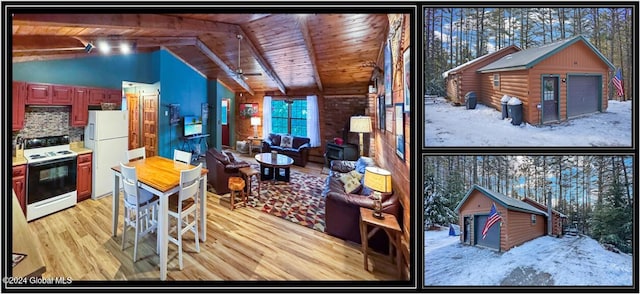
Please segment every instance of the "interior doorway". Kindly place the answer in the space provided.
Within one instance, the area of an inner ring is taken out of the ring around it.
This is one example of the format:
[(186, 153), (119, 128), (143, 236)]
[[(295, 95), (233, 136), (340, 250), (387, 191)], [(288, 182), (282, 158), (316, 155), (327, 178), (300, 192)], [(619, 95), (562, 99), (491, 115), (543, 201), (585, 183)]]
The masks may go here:
[(123, 88), (125, 93), (128, 115), (129, 113), (129, 140), (128, 145), (129, 149), (133, 149), (141, 147), (145, 147), (146, 154), (147, 158), (158, 154), (158, 135), (158, 103), (159, 97), (158, 93), (159, 87), (157, 84), (148, 84), (129, 82), (123, 82)]
[(226, 98), (223, 98), (221, 104), (221, 137), (222, 143), (221, 141), (222, 146), (229, 147), (230, 145), (229, 123), (230, 103), (230, 99)]

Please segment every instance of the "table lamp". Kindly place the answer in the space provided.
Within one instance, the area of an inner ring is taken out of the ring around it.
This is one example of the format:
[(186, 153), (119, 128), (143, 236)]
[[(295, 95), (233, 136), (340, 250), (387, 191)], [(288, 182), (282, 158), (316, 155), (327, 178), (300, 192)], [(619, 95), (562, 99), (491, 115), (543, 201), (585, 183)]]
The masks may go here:
[(366, 167), (364, 177), (364, 186), (365, 186), (373, 190), (374, 209), (373, 216), (379, 219), (384, 219), (382, 212), (381, 193), (388, 193), (392, 192), (392, 187), (391, 174), (389, 171), (376, 167)]
[(254, 133), (253, 137), (256, 138), (258, 137), (258, 132), (257, 129), (259, 124), (260, 126), (261, 120), (260, 122), (260, 117), (251, 117), (250, 122), (254, 129)]
[(372, 131), (371, 124), (371, 118), (367, 116), (352, 116), (350, 119), (350, 132), (354, 132), (359, 133), (359, 142), (360, 156), (363, 156), (363, 133), (369, 133)]

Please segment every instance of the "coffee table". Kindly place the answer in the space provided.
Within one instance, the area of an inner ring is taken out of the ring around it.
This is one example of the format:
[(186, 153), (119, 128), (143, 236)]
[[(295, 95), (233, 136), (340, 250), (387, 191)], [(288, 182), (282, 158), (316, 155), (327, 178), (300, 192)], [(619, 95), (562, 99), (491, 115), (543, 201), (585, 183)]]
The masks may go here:
[(266, 181), (271, 180), (275, 183), (276, 181), (280, 181), (289, 182), (290, 178), (290, 166), (293, 164), (294, 160), (286, 155), (278, 154), (274, 158), (271, 153), (260, 153), (254, 156), (256, 160), (260, 165), (260, 181)]

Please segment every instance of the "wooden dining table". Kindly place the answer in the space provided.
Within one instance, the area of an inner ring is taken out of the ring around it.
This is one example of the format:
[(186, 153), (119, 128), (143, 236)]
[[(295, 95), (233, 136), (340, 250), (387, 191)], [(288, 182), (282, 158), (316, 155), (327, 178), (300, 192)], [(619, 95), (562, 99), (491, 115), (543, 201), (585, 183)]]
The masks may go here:
[[(194, 168), (195, 166), (158, 156), (155, 156), (130, 162), (125, 165), (135, 167), (140, 187), (160, 197), (159, 203), (158, 220), (158, 238), (160, 262), (160, 276), (161, 280), (166, 280), (167, 274), (168, 230), (168, 200), (169, 196), (179, 191), (180, 175), (180, 171)], [(206, 242), (206, 222), (207, 176), (208, 170), (203, 168), (200, 176), (199, 206), (200, 240)], [(117, 235), (119, 212), (119, 208), (121, 168), (119, 165), (112, 167), (114, 177), (112, 211), (113, 209), (112, 224), (113, 237)]]

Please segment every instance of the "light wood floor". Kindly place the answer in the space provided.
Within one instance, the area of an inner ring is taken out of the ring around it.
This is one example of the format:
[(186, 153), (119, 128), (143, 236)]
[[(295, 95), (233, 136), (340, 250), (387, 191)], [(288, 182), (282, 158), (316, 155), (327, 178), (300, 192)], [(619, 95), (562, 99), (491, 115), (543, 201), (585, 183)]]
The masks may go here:
[[(396, 280), (395, 266), (387, 256), (374, 253), (369, 255), (369, 272), (363, 268), (363, 255), (358, 244), (351, 243), (262, 212), (254, 208), (244, 207), (231, 211), (222, 197), (208, 192), (207, 222), (207, 242), (200, 244), (200, 253), (195, 252), (193, 234), (187, 233), (184, 240), (184, 268), (181, 272), (178, 267), (177, 246), (169, 244), (168, 280), (241, 281), (253, 280), (262, 281), (294, 280), (301, 281), (333, 281), (337, 280), (356, 281)], [(138, 253), (139, 259), (136, 263), (132, 262), (133, 242), (121, 251), (122, 222), (121, 218), (117, 237), (111, 237), (111, 196), (96, 200), (86, 200), (73, 207), (28, 223), (29, 227), (39, 238), (47, 270), (43, 277), (68, 277), (74, 280), (159, 280), (159, 258), (155, 253), (155, 235), (146, 236), (140, 241)], [(323, 165), (312, 165), (306, 171), (320, 174)], [(128, 241), (133, 239), (133, 229), (129, 233)]]

